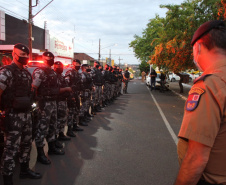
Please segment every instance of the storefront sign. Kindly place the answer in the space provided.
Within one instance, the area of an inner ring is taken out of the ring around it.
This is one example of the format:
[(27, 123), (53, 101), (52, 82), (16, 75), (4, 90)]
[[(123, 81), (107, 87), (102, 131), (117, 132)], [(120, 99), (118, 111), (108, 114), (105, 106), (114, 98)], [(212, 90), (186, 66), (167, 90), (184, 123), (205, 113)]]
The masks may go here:
[(55, 56), (59, 56), (64, 57), (73, 58), (73, 44), (72, 42), (68, 42), (60, 40), (54, 37), (50, 39), (50, 50)]

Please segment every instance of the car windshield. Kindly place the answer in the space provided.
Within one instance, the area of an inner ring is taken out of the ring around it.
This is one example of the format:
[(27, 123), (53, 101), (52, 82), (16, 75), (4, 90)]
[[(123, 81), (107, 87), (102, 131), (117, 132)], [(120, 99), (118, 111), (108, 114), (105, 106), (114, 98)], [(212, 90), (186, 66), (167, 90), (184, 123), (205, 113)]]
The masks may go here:
[(35, 69), (39, 67), (29, 67), (27, 68), (26, 68), (29, 72), (31, 75)]

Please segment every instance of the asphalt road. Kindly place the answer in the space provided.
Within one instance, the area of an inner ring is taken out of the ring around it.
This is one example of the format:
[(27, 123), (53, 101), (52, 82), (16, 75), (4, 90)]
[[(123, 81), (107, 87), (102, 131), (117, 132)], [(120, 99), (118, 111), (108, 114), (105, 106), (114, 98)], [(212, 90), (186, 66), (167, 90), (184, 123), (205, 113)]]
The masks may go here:
[[(39, 180), (32, 180), (28, 179), (22, 180), (18, 178), (19, 168), (17, 167), (15, 172), (14, 179), (15, 185), (112, 185), (172, 185), (175, 179), (179, 168), (177, 158), (176, 143), (178, 131), (179, 131), (183, 116), (183, 112), (185, 100), (170, 90), (162, 93), (157, 90), (151, 92), (141, 80), (133, 80), (129, 83), (128, 94), (120, 96), (113, 104), (105, 108), (93, 118), (88, 127), (84, 127), (84, 132), (77, 133), (77, 137), (71, 141), (65, 143), (65, 150), (66, 154), (63, 156), (50, 156), (52, 164), (48, 166), (36, 163), (36, 158), (37, 154), (34, 145), (32, 152), (30, 165), (35, 170), (43, 174), (43, 178)], [(170, 85), (175, 92), (176, 86), (175, 83)], [(188, 90), (182, 95), (186, 97)], [(0, 185), (3, 179), (0, 178)]]

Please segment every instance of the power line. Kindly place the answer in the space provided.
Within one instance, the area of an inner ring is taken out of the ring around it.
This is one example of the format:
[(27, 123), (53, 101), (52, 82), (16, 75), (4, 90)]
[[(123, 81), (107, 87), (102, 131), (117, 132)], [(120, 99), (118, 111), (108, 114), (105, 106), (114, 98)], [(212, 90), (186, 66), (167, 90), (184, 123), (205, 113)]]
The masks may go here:
[(0, 7), (1, 8), (7, 11), (8, 12), (9, 12), (22, 18), (27, 19), (27, 18), (12, 11), (5, 8), (1, 6)]
[[(113, 55), (135, 55), (133, 54), (110, 54)], [(88, 54), (99, 54), (97, 53), (85, 53)], [(108, 54), (102, 54), (101, 52), (101, 55), (110, 55)]]

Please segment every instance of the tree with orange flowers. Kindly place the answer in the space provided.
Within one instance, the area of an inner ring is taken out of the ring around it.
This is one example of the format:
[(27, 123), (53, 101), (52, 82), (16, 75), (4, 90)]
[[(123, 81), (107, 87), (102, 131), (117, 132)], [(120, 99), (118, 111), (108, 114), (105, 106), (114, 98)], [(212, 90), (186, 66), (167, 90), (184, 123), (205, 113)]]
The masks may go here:
[(193, 35), (195, 31), (201, 24), (209, 20), (218, 19), (223, 20), (226, 15), (225, 13), (226, 5), (226, 0), (187, 0), (179, 5), (161, 5), (160, 8), (167, 8), (166, 17), (161, 19), (158, 15), (153, 19), (152, 18), (143, 33), (143, 37), (136, 36), (134, 41), (131, 42), (129, 46), (133, 48), (137, 58), (139, 58), (142, 62), (151, 60), (151, 63), (156, 65), (160, 68), (163, 68), (167, 70), (176, 72), (183, 71), (187, 69), (195, 68), (193, 63), (192, 48), (190, 44)]

